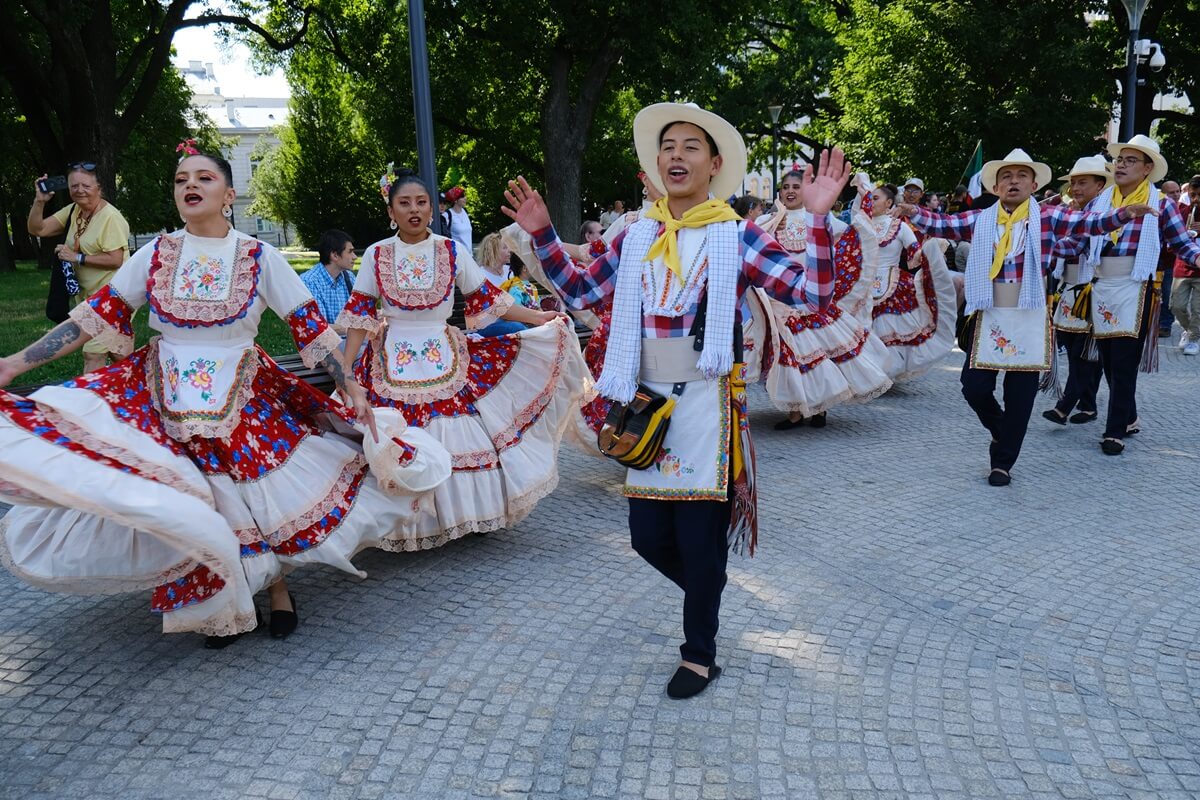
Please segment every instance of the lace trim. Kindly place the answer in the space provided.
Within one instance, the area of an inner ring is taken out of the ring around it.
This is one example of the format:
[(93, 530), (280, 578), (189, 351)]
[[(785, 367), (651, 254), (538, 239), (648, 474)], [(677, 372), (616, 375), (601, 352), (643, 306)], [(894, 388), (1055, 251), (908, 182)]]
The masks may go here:
[[(239, 614), (231, 610), (227, 613), (219, 616), (209, 618), (192, 627), (185, 626), (183, 622), (176, 622), (174, 615), (178, 612), (172, 611), (163, 613), (163, 633), (188, 632), (193, 632), (208, 636), (224, 636), (235, 635), (250, 632), (257, 628), (257, 615), (254, 611), (243, 614)], [(186, 608), (195, 608), (200, 604), (192, 604)], [(227, 587), (221, 591), (229, 591)]]
[(485, 280), (478, 289), (467, 298), (464, 319), (468, 329), (478, 330), (502, 319), (504, 314), (515, 305), (515, 300), (512, 295), (505, 291), (496, 290), (496, 296), (489, 305), (474, 313), (471, 313), (473, 304), (470, 298), (482, 291), (486, 291), (485, 287), (491, 287), (490, 283)]
[(160, 318), (184, 327), (221, 325), (233, 322), (244, 315), (257, 297), (257, 286), (261, 265), (259, 261), (262, 251), (262, 244), (254, 239), (239, 237), (230, 277), (231, 283), (228, 298), (220, 301), (198, 301), (174, 296), (174, 280), (183, 246), (184, 236), (163, 235), (156, 241), (148, 277), (148, 295), (152, 308)]
[(480, 450), (457, 454), (451, 454), (451, 461), (452, 469), (456, 471), (472, 471), (492, 469), (499, 467), (498, 453), (494, 450)]
[(390, 242), (379, 245), (376, 251), (375, 269), (380, 290), (385, 299), (393, 305), (406, 310), (420, 310), (433, 308), (443, 303), (453, 292), (456, 264), (450, 240), (434, 240), (432, 244), (435, 272), (431, 286), (425, 289), (405, 289), (400, 286), (394, 244)]
[(134, 337), (120, 332), (87, 302), (82, 302), (69, 311), (69, 316), (79, 327), (81, 331), (92, 337), (91, 341), (97, 345), (105, 347), (107, 351), (123, 357), (128, 355), (134, 350)]
[(560, 326), (552, 370), (544, 387), (514, 418), (513, 423), (492, 437), (492, 443), (498, 452), (520, 443), (523, 433), (539, 419), (558, 389), (566, 352), (566, 326)]
[[(344, 504), (350, 494), (358, 495), (353, 491), (360, 483), (368, 468), (366, 458), (361, 454), (356, 454), (343, 465), (338, 476), (317, 503), (300, 516), (284, 524), (265, 537), (273, 549), (279, 548), (297, 536), (307, 532)], [(305, 549), (310, 549), (318, 545), (344, 521), (350, 508), (345, 508), (337, 523), (320, 533), (320, 537), (309, 544)], [(350, 507), (354, 504), (351, 499)]]
[(341, 344), (342, 339), (332, 327), (327, 327), (321, 333), (299, 352), (301, 359), (305, 366), (311, 369), (316, 367), (329, 355), (337, 351)]
[(384, 322), (373, 308), (370, 316), (354, 313), (344, 308), (335, 320), (334, 325), (345, 330), (358, 329), (364, 330), (370, 335), (378, 334), (385, 326)]
[(898, 235), (900, 231), (901, 222), (899, 218), (889, 218), (889, 222), (888, 227), (881, 232), (876, 224), (875, 230), (878, 240), (878, 247), (883, 248), (889, 245)]
[(253, 348), (245, 350), (239, 362), (233, 384), (228, 392), (225, 406), (218, 412), (176, 412), (166, 409), (162, 401), (162, 379), (158, 353), (159, 337), (153, 337), (147, 347), (146, 378), (153, 407), (162, 419), (164, 429), (169, 436), (177, 441), (186, 442), (195, 437), (210, 439), (228, 439), (241, 420), (241, 411), (254, 397), (254, 380), (260, 365), (257, 351)]
[(450, 370), (445, 375), (429, 379), (397, 382), (393, 380), (387, 362), (386, 337), (377, 334), (372, 340), (373, 362), (371, 372), (372, 390), (383, 397), (401, 403), (416, 404), (448, 399), (455, 396), (467, 384), (470, 359), (466, 334), (458, 328), (447, 325), (444, 329), (454, 358)]

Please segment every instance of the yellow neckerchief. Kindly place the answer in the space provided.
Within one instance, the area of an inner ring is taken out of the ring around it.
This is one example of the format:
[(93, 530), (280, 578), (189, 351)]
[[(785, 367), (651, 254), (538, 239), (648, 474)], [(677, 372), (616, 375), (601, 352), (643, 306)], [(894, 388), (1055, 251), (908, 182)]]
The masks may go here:
[[(1130, 196), (1124, 197), (1119, 186), (1114, 184), (1111, 205), (1111, 209), (1117, 209), (1125, 206), (1139, 204), (1149, 204), (1150, 179), (1145, 179)], [(1110, 233), (1110, 237), (1113, 244), (1117, 244), (1123, 231), (1123, 226)]]
[(997, 224), (1003, 224), (1005, 228), (1004, 232), (996, 246), (990, 271), (990, 279), (995, 280), (999, 273), (1011, 247), (1013, 230), (1018, 222), (1028, 219), (1029, 209), (1029, 201), (1028, 199), (1011, 212), (1006, 211), (1002, 204), (997, 204)]
[(643, 216), (664, 223), (664, 230), (649, 249), (645, 261), (652, 261), (661, 256), (667, 268), (678, 277), (682, 284), (684, 279), (680, 262), (677, 233), (681, 228), (699, 228), (715, 222), (742, 220), (724, 200), (710, 199), (693, 207), (685, 212), (680, 219), (675, 219), (669, 209), (667, 196), (657, 200)]

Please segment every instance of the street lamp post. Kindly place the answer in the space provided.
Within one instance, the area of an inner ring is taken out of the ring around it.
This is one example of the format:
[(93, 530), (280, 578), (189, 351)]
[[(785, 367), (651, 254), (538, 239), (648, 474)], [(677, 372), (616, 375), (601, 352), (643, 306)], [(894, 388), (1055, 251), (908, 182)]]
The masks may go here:
[(1127, 55), (1127, 71), (1123, 93), (1122, 129), (1124, 141), (1129, 141), (1135, 133), (1135, 120), (1137, 73), (1139, 60), (1138, 47), (1138, 38), (1141, 20), (1149, 0), (1122, 0), (1122, 4), (1127, 12), (1129, 24), (1129, 35)]
[(772, 190), (773, 194), (777, 195), (779, 191), (778, 187), (779, 181), (778, 138), (778, 122), (782, 109), (782, 105), (770, 105), (768, 108), (772, 123), (772, 156), (773, 160), (772, 185)]
[[(423, 0), (408, 0), (411, 68), (419, 176), (434, 195), (431, 199), (437, 211), (438, 175), (436, 168), (427, 44), (424, 17)], [(442, 214), (435, 213), (432, 220), (434, 233), (442, 234)]]

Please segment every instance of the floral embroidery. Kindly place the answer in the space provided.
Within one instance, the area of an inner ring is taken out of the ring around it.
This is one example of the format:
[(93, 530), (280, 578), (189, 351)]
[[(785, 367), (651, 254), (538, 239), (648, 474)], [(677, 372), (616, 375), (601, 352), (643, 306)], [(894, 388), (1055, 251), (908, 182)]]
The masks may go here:
[(439, 237), (430, 237), (428, 251), (432, 253), (432, 266), (429, 255), (406, 252), (401, 257), (401, 263), (396, 263), (396, 245), (392, 240), (378, 245), (375, 252), (375, 269), (379, 287), (384, 298), (395, 307), (410, 310), (419, 310), (433, 308), (445, 302), (452, 295), (456, 270), (456, 260), (453, 242)]
[(424, 341), (421, 356), (427, 361), (435, 366), (440, 372), (445, 370), (445, 366), (439, 339), (431, 338)]
[(175, 298), (186, 300), (202, 300), (206, 301), (223, 300), (228, 296), (231, 286), (231, 277), (229, 268), (221, 259), (207, 254), (201, 254), (189, 261), (177, 270), (174, 279), (173, 293)]
[(345, 464), (339, 477), (329, 493), (308, 512), (297, 519), (285, 525), (269, 538), (273, 543), (272, 549), (280, 555), (292, 555), (318, 546), (343, 523), (356, 502), (362, 483), (370, 468), (363, 456), (357, 456)]
[(191, 387), (199, 390), (201, 398), (210, 405), (215, 405), (216, 401), (212, 392), (214, 375), (224, 362), (208, 360), (203, 358), (197, 358), (190, 364), (188, 368), (179, 373), (179, 379), (187, 382)]
[(158, 586), (153, 591), (151, 601), (151, 610), (157, 613), (169, 612), (204, 601), (214, 596), (225, 587), (225, 582), (207, 567), (200, 565), (182, 577), (169, 583)]
[(85, 301), (71, 310), (70, 315), (83, 332), (92, 336), (95, 343), (108, 347), (109, 351), (124, 356), (132, 352), (134, 342), (132, 324), (133, 310), (124, 299), (110, 284), (99, 289)]
[(485, 280), (475, 291), (465, 295), (464, 315), (468, 328), (475, 329), (482, 328), (500, 319), (515, 303), (515, 299), (507, 292), (501, 290)]
[(663, 448), (656, 460), (655, 466), (660, 473), (671, 477), (682, 477), (688, 475), (694, 474), (694, 468), (684, 463), (681, 459), (670, 452), (670, 448)]
[(1096, 305), (1096, 309), (1105, 325), (1115, 328), (1120, 326), (1120, 321), (1114, 309), (1101, 301), (1097, 301)]
[(918, 309), (918, 301), (913, 273), (897, 269), (898, 273), (896, 277), (895, 288), (887, 298), (882, 300), (875, 305), (872, 311), (872, 319), (876, 319), (886, 314), (896, 315), (909, 313)]
[(362, 329), (372, 333), (380, 329), (383, 324), (379, 317), (377, 308), (378, 302), (376, 297), (352, 290), (350, 297), (345, 306), (338, 316), (334, 324), (342, 329)]
[[(147, 296), (152, 312), (162, 320), (183, 328), (228, 325), (245, 316), (258, 295), (257, 286), (261, 268), (262, 243), (252, 238), (239, 238), (236, 245), (234, 263), (224, 274), (228, 284), (222, 296), (204, 294), (204, 276), (211, 267), (199, 268), (192, 262), (181, 269), (179, 265), (184, 239), (182, 235), (162, 235), (155, 241), (147, 283)], [(196, 294), (190, 295), (182, 290), (184, 273), (189, 273), (191, 284)], [(221, 281), (210, 274), (208, 287), (213, 287)]]
[(779, 350), (779, 362), (780, 366), (797, 369), (802, 374), (809, 372), (827, 359), (827, 354), (822, 350), (818, 350), (804, 360), (799, 359), (787, 342), (781, 339), (777, 343)]
[(173, 404), (177, 402), (178, 398), (178, 389), (180, 377), (180, 373), (178, 361), (174, 356), (169, 356), (164, 365), (164, 368), (170, 394), (170, 403)]
[(1025, 350), (1017, 346), (1012, 340), (1005, 336), (998, 325), (993, 324), (990, 329), (989, 336), (993, 344), (993, 351), (1001, 354), (1007, 357), (1021, 356), (1025, 355)]
[(417, 356), (417, 352), (413, 349), (413, 345), (409, 342), (404, 340), (398, 340), (393, 344), (394, 354), (393, 362), (398, 371), (402, 372), (404, 367), (412, 363)]

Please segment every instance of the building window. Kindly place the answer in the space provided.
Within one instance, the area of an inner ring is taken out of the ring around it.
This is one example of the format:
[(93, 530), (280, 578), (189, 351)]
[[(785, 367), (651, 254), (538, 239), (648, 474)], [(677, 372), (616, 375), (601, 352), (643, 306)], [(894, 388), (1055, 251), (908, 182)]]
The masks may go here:
[(257, 233), (266, 233), (273, 232), (275, 228), (272, 222), (269, 220), (261, 218), (256, 218), (256, 229)]

